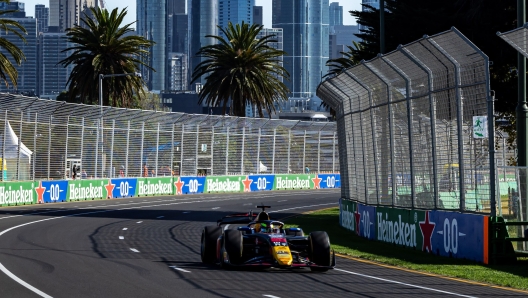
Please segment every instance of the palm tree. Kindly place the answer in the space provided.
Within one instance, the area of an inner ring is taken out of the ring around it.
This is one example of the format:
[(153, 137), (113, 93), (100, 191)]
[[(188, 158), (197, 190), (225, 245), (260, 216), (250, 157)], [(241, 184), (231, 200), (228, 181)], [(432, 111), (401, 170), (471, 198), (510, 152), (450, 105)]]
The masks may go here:
[[(91, 14), (85, 14), (82, 20), (83, 26), (76, 25), (72, 28), (67, 29), (67, 39), (75, 45), (62, 51), (65, 52), (73, 51), (71, 55), (58, 63), (66, 67), (70, 65), (74, 66), (67, 83), (70, 101), (77, 101), (78, 96), (81, 103), (98, 103), (99, 75), (137, 73), (141, 65), (153, 69), (144, 62), (149, 54), (148, 50), (154, 43), (140, 36), (129, 34), (134, 31), (130, 27), (133, 23), (121, 26), (123, 19), (127, 13), (125, 8), (119, 12), (117, 7), (109, 13), (107, 9), (95, 8), (90, 8)], [(145, 83), (140, 76), (132, 76), (109, 77), (104, 80), (103, 97), (103, 105), (111, 106), (129, 107), (132, 103), (134, 94), (144, 94), (144, 88)]]
[(206, 75), (206, 81), (200, 94), (200, 104), (204, 101), (210, 106), (222, 106), (225, 115), (227, 105), (230, 104), (230, 115), (245, 116), (246, 106), (252, 105), (257, 109), (259, 116), (263, 118), (263, 108), (270, 114), (275, 110), (274, 102), (286, 100), (289, 90), (279, 78), (289, 78), (289, 74), (282, 66), (279, 59), (285, 52), (272, 48), (269, 44), (276, 41), (271, 34), (258, 40), (257, 36), (264, 26), (254, 24), (250, 25), (243, 22), (234, 26), (230, 21), (225, 29), (218, 26), (225, 37), (209, 35), (205, 37), (215, 38), (217, 44), (205, 46), (200, 49), (197, 55), (205, 58), (194, 70), (191, 83)]
[[(18, 71), (9, 59), (3, 52), (7, 52), (13, 59), (17, 65), (21, 65), (22, 61), (26, 60), (24, 53), (16, 45), (4, 38), (0, 38), (0, 49), (4, 50), (0, 54), (0, 78), (3, 80), (7, 87), (9, 86), (8, 77), (16, 89), (17, 85)], [(22, 34), (28, 35), (26, 29), (19, 23), (17, 21), (1, 18), (4, 15), (18, 11), (16, 10), (7, 10), (5, 11), (0, 11), (0, 28), (3, 31), (7, 34), (12, 33), (18, 36), (22, 41), (27, 42)], [(0, 0), (0, 2), (4, 2), (9, 3), (9, 0)]]
[(357, 53), (358, 53), (365, 47), (360, 43), (356, 43), (358, 42), (353, 41), (353, 46), (347, 45), (348, 51), (346, 52), (339, 52), (344, 56), (339, 58), (333, 59), (329, 59), (326, 64), (329, 68), (328, 73), (323, 77), (329, 76), (336, 75), (342, 72), (343, 70), (359, 64), (360, 62), (357, 57), (358, 57)]

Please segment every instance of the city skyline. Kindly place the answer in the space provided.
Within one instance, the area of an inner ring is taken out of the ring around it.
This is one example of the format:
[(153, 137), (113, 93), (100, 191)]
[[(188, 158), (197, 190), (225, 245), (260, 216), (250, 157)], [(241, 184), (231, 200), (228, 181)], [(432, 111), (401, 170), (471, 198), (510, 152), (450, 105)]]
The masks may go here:
[[(351, 10), (361, 10), (361, 0), (330, 0), (330, 2), (338, 2), (343, 8), (343, 25), (356, 25), (356, 20), (347, 12)], [(133, 5), (123, 6), (123, 1), (119, 0), (104, 0), (108, 9), (112, 9), (116, 7), (123, 8), (127, 7), (127, 15), (124, 21), (125, 24), (134, 22), (136, 18), (136, 0), (132, 1)], [(263, 25), (267, 28), (271, 28), (272, 19), (271, 10), (272, 4), (270, 0), (255, 0), (255, 6), (263, 6), (264, 23)], [(49, 7), (49, 1), (37, 0), (18, 0), (21, 2), (25, 3), (25, 9), (27, 16), (35, 16), (34, 10), (36, 4), (43, 4)]]

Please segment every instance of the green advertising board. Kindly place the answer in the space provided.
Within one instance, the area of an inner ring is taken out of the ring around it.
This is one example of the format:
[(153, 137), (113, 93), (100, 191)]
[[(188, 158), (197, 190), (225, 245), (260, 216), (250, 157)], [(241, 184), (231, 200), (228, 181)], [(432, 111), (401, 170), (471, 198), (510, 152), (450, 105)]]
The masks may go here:
[(204, 193), (210, 193), (231, 192), (244, 192), (244, 185), (242, 181), (247, 178), (244, 176), (217, 176), (215, 177), (207, 177), (205, 185)]
[(355, 222), (356, 224), (354, 213), (356, 213), (357, 208), (357, 204), (356, 202), (344, 199), (340, 199), (340, 224), (342, 227), (351, 231), (356, 231), (355, 226)]
[(275, 175), (275, 181), (273, 190), (298, 189), (310, 189), (319, 188), (319, 185), (322, 179), (318, 178), (316, 174), (304, 174), (294, 175), (296, 174), (283, 175), (277, 174), (279, 175)]
[(78, 201), (99, 199), (108, 198), (107, 190), (104, 185), (108, 184), (108, 179), (104, 180), (95, 179), (97, 180), (68, 180), (68, 188), (67, 201)]
[(0, 183), (0, 206), (11, 206), (20, 205), (35, 204), (37, 199), (35, 188), (38, 183), (32, 181), (30, 182), (4, 182)]
[(173, 181), (172, 177), (153, 177), (151, 178), (137, 178), (136, 192), (134, 196), (148, 196), (165, 195), (169, 195), (174, 193), (174, 189)]
[(378, 207), (376, 210), (376, 224), (377, 240), (413, 248), (421, 248), (423, 243), (423, 236), (419, 224), (420, 221), (424, 221), (425, 217), (425, 211), (416, 210), (400, 209)]

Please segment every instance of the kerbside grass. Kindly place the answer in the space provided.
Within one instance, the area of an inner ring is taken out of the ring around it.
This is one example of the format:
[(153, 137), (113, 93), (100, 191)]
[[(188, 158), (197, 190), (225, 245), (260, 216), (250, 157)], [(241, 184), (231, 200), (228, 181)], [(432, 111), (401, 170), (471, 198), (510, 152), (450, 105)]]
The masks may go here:
[(446, 276), (519, 289), (528, 290), (528, 260), (522, 260), (514, 265), (485, 265), (465, 260), (437, 256), (420, 251), (382, 242), (367, 240), (356, 235), (352, 232), (339, 226), (339, 208), (332, 208), (287, 219), (285, 222), (288, 227), (301, 227), (306, 234), (312, 231), (320, 230), (327, 231), (333, 249), (338, 253), (372, 261), (404, 268)]

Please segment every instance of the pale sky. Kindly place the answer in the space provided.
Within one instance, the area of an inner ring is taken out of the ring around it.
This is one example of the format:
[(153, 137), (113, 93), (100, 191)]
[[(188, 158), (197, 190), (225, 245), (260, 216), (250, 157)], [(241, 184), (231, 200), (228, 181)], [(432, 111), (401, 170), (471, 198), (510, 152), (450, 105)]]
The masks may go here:
[[(355, 25), (356, 23), (355, 19), (347, 12), (351, 10), (361, 10), (361, 0), (330, 0), (330, 2), (339, 2), (342, 7), (343, 5), (343, 15), (344, 25)], [(125, 2), (129, 5), (124, 5), (122, 0), (105, 0), (106, 6), (109, 10), (117, 7), (121, 9), (128, 6), (127, 10), (128, 12), (124, 22), (126, 24), (134, 22), (136, 17), (136, 11), (135, 0)], [(272, 7), (272, 0), (255, 0), (257, 6), (263, 6), (264, 22), (264, 26), (271, 29), (272, 17), (271, 11)], [(34, 8), (36, 4), (43, 4), (49, 7), (49, 1), (37, 0), (17, 0), (24, 3), (25, 3), (26, 16), (34, 16)]]

